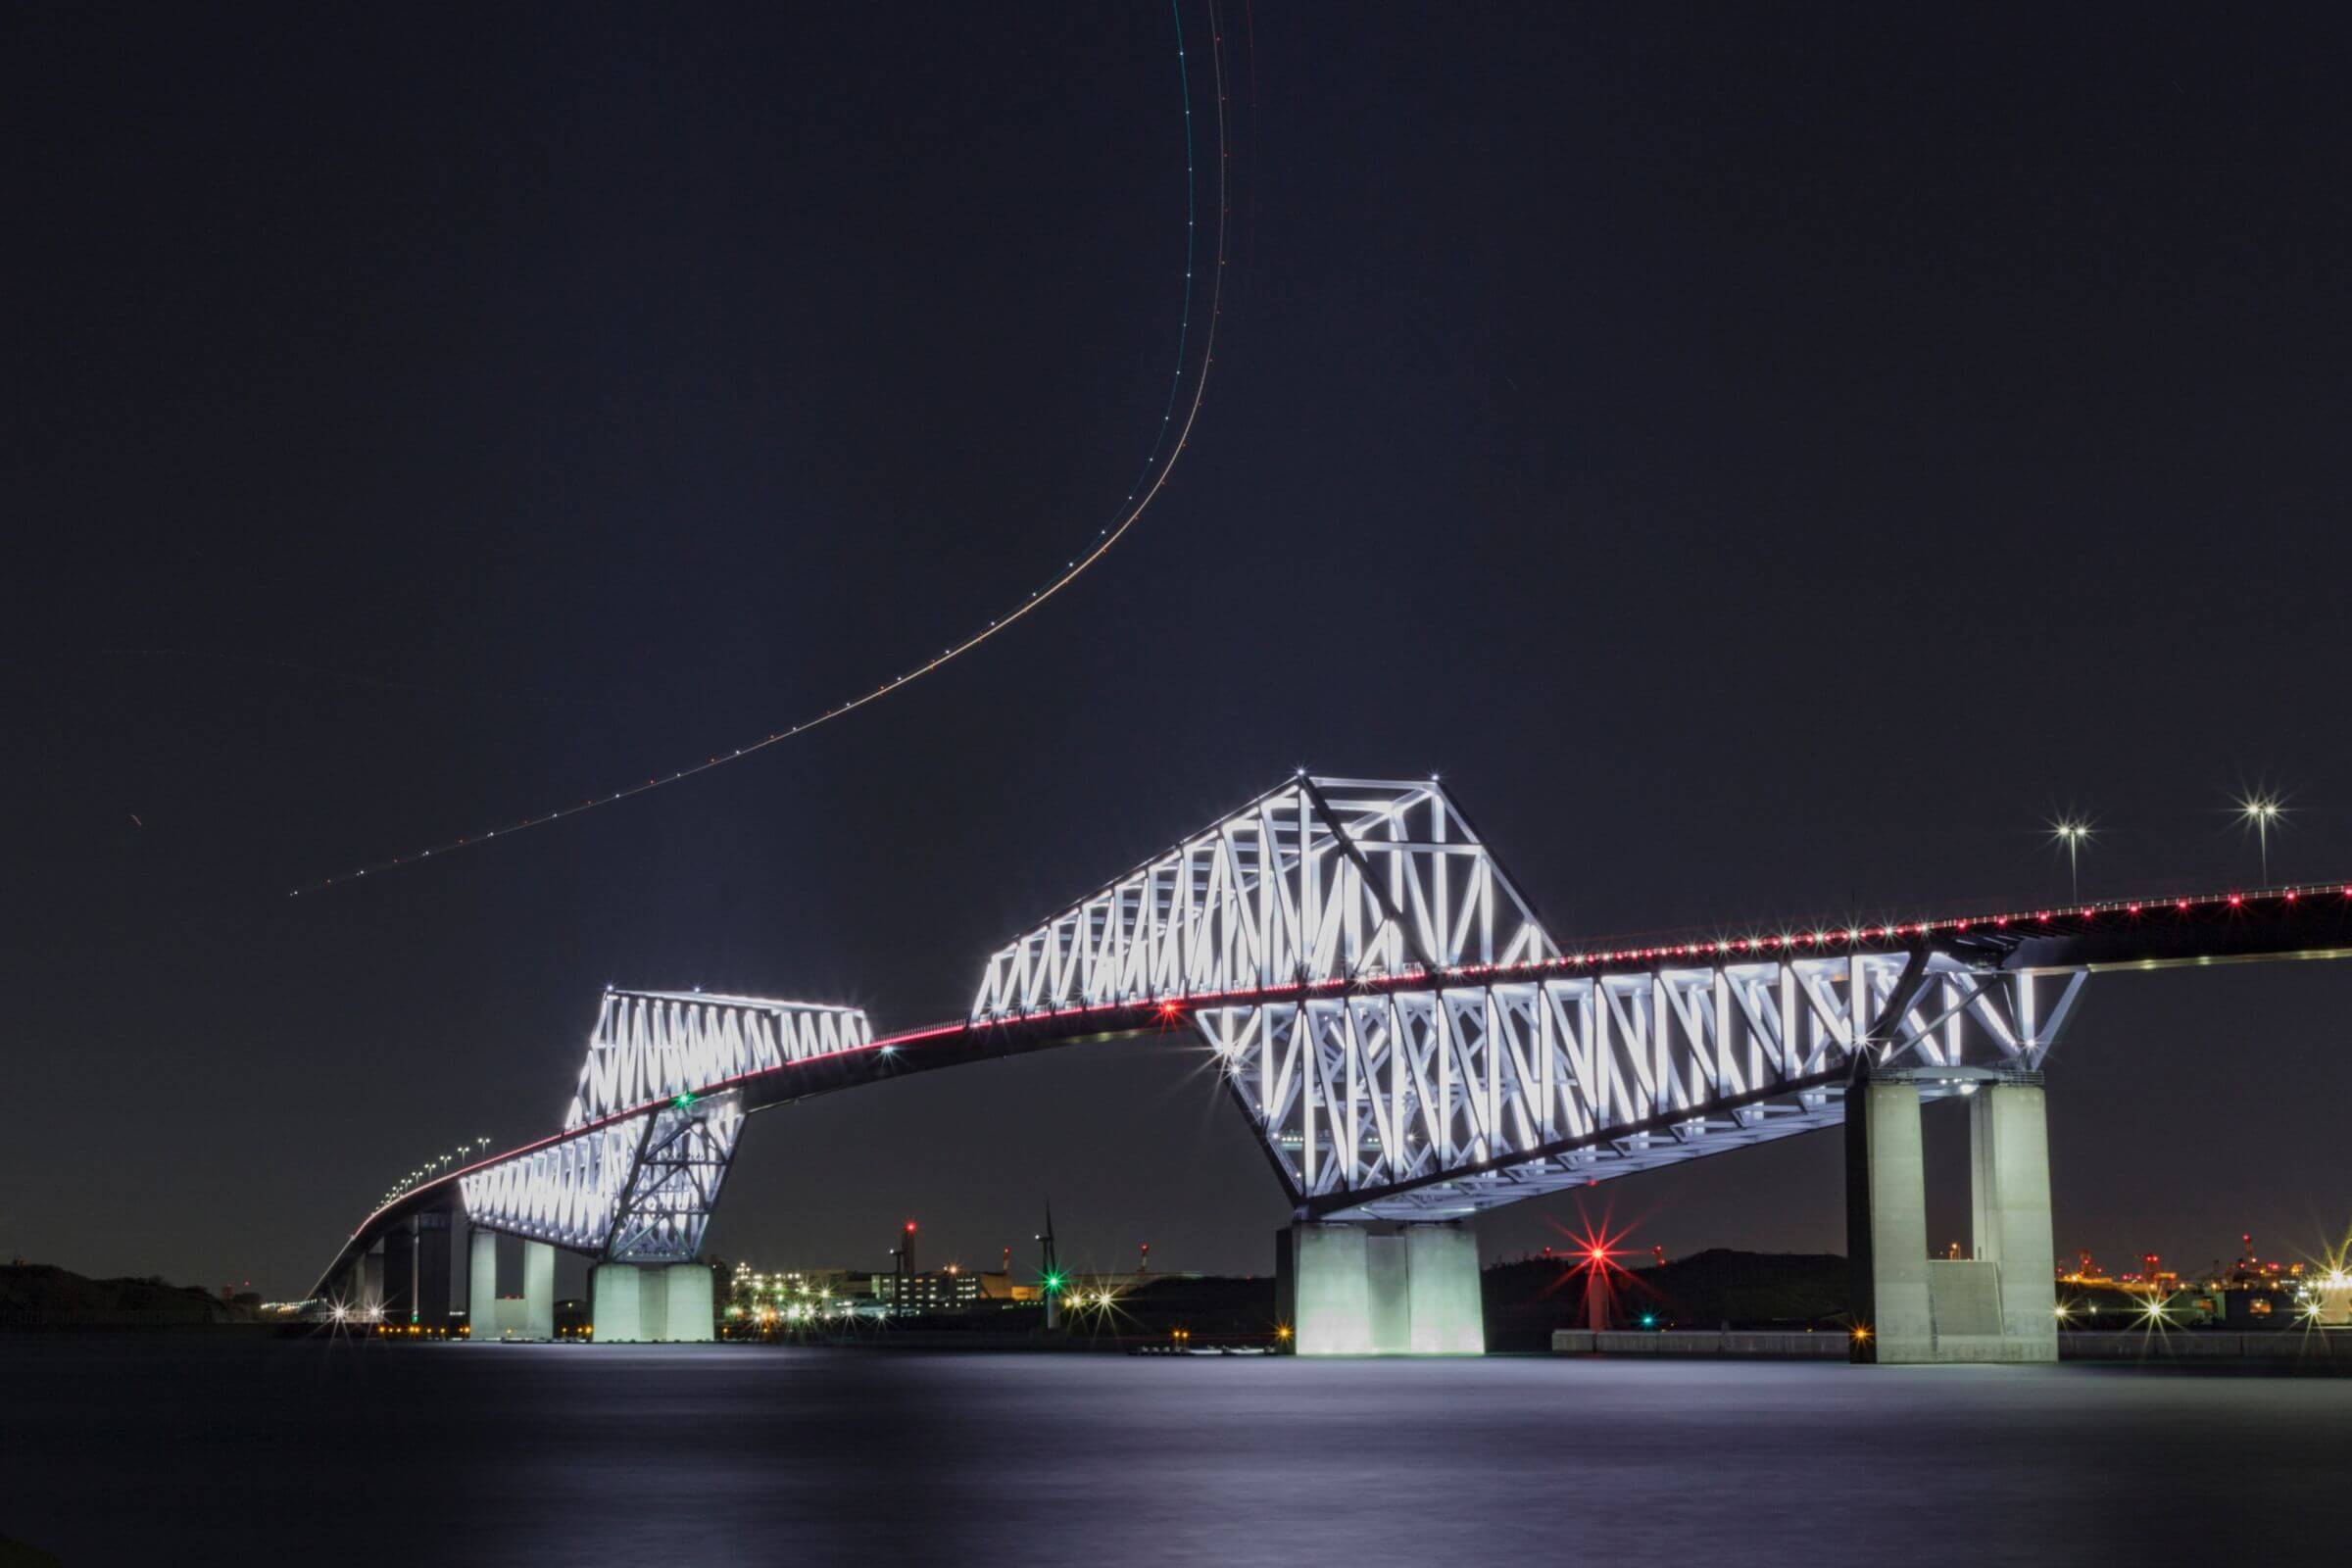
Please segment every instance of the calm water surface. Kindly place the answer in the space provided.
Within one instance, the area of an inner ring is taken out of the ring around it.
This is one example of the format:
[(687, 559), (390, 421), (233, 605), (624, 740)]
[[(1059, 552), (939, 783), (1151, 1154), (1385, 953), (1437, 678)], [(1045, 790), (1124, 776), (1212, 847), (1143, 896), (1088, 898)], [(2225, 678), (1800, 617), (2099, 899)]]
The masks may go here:
[(1600, 1362), (1511, 1357), (1456, 1362), (934, 1354), (754, 1348), (385, 1347), (155, 1339), (0, 1339), (0, 1532), (75, 1563), (262, 1561), (317, 1552), (337, 1565), (740, 1562), (1267, 1563), (1464, 1565), (1650, 1555), (1699, 1563), (2174, 1563), (2341, 1539), (2352, 1451), (2352, 1380), (2050, 1368), (1861, 1369), (1817, 1364)]

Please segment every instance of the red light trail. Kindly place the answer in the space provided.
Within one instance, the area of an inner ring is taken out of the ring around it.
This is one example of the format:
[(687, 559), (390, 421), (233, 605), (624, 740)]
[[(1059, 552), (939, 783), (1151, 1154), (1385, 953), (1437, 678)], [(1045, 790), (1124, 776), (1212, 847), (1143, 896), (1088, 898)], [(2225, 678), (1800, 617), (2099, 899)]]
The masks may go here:
[[(708, 756), (703, 761), (506, 824), (466, 835), (289, 890), (288, 898), (324, 890), (542, 827), (691, 779), (795, 738), (891, 695), (983, 644), (1043, 606), (1085, 573), (1133, 528), (1164, 488), (1200, 414), (1211, 366), (1227, 258), (1230, 161), (1221, 34), (1214, 2), (1209, 5), (1213, 95), (1216, 109), (1216, 236), (1207, 301), (1208, 313), (1191, 396), (1179, 425), (1174, 415), (1183, 390), (1197, 273), (1197, 175), (1192, 104), (1180, 0), (1171, 0), (1184, 109), (1187, 212), (1184, 309), (1180, 322), (1177, 364), (1168, 403), (1152, 447), (1116, 522), (1101, 529), (1091, 548), (1014, 609), (932, 658), (863, 693), (799, 722), (736, 748)], [(1175, 443), (1161, 457), (1172, 432)]]

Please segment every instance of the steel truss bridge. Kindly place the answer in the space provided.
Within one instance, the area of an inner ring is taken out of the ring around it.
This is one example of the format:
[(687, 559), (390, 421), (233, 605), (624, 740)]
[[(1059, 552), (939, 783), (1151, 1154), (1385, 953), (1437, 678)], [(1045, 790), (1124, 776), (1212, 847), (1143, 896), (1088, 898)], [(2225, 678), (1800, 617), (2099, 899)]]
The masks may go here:
[(2095, 970), (2352, 953), (2352, 885), (2303, 886), (1837, 928), (1785, 928), (1640, 946), (1561, 946), (1439, 783), (1298, 775), (1018, 937), (989, 959), (966, 1018), (882, 1037), (858, 1008), (700, 993), (607, 990), (561, 1130), (408, 1191), (362, 1221), (316, 1288), (323, 1298), (379, 1238), (420, 1213), (462, 1209), (471, 1224), (617, 1263), (665, 1263), (695, 1258), (748, 1117), (759, 1110), (901, 1075), (1055, 1047), (1185, 1029), (1217, 1055), (1223, 1087), (1250, 1121), (1300, 1220), (1437, 1220), (1832, 1125), (1857, 1073), (1900, 1071), (1931, 1097), (2040, 1068)]

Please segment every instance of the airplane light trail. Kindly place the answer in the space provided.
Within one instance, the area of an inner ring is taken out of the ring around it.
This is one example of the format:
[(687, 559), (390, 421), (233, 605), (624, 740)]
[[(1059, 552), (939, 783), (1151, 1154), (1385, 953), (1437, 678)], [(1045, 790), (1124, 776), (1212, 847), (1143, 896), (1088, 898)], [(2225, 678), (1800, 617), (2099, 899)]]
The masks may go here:
[(1174, 416), (1184, 385), (1197, 274), (1197, 174), (1192, 99), (1181, 14), (1182, 0), (1172, 0), (1184, 115), (1187, 217), (1184, 300), (1175, 371), (1167, 403), (1151, 451), (1116, 522), (1101, 529), (1089, 550), (1016, 607), (936, 656), (863, 693), (781, 730), (687, 766), (501, 826), (469, 834), (290, 890), (289, 899), (312, 894), (550, 824), (685, 781), (773, 747), (891, 695), (983, 644), (1044, 605), (1086, 572), (1131, 530), (1163, 489), (1200, 415), (1211, 365), (1227, 257), (1229, 152), (1222, 42), (1214, 0), (1208, 5), (1217, 136), (1216, 196), (1218, 215), (1206, 324), (1191, 397), (1180, 425)]

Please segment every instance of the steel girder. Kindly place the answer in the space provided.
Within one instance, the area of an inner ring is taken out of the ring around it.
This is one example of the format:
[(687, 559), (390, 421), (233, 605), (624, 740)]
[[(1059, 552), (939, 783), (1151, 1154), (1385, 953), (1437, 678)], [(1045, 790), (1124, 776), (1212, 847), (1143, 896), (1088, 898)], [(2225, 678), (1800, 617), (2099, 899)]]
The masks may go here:
[(1187, 1018), (1219, 1058), (1226, 1085), (1251, 1119), (1297, 1208), (1328, 1218), (1446, 1217), (1836, 1123), (1857, 1057), (1923, 1075), (1930, 1094), (1967, 1091), (1984, 1070), (2036, 1070), (2070, 1012), (2084, 973), (2016, 971), (1920, 940), (1905, 950), (1767, 958), (1731, 952), (1628, 971), (1577, 973), (1439, 784), (1298, 777), (1005, 947), (991, 959), (970, 1016), (973, 1026), (1007, 1025), (1081, 1009), (1158, 1003)]

